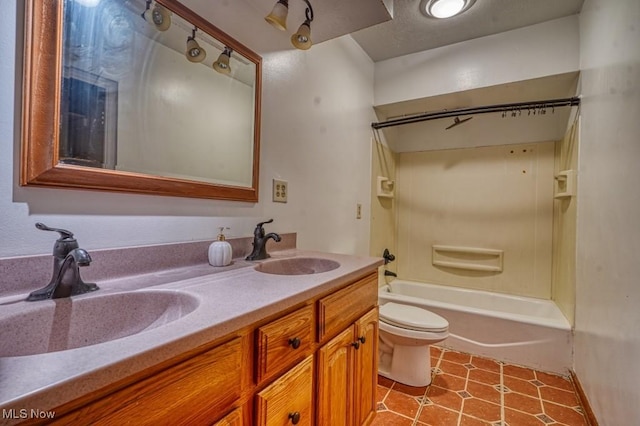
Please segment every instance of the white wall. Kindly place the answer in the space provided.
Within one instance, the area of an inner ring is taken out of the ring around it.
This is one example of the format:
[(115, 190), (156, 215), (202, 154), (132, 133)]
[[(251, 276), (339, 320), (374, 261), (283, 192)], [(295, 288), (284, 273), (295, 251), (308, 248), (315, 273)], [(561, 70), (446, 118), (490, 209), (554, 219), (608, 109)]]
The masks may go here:
[(559, 19), (527, 27), (463, 42), (375, 63), (375, 105), (381, 105), (506, 83), (574, 71), (578, 69), (579, 60), (578, 21), (577, 15)]
[(640, 392), (637, 387), (640, 382), (640, 327), (640, 191), (638, 187), (640, 180), (640, 34), (640, 3), (636, 0), (586, 0), (580, 18), (580, 57), (582, 73), (582, 101), (579, 159), (577, 245), (575, 369), (601, 425), (621, 425), (638, 424), (640, 417)]
[[(373, 110), (373, 63), (351, 37), (347, 36), (314, 46), (306, 54), (290, 51), (268, 54), (264, 70), (264, 97), (267, 107), (263, 107), (263, 140), (270, 148), (265, 152), (261, 173), (270, 189), (272, 177), (289, 181), (289, 204), (272, 204), (271, 209), (274, 216), (287, 223), (291, 229), (305, 229), (304, 233), (298, 235), (298, 246), (311, 248), (318, 246), (330, 251), (350, 253), (368, 253), (369, 243), (371, 142), (370, 123), (376, 119)], [(362, 219), (356, 219), (356, 204), (362, 204)]]
[[(2, 1), (0, 7), (0, 150), (0, 257), (50, 253), (55, 236), (35, 229), (34, 224), (40, 220), (48, 225), (73, 230), (84, 248), (89, 249), (208, 239), (216, 237), (216, 226), (231, 226), (230, 236), (251, 236), (256, 220), (274, 217), (275, 223), (266, 227), (271, 232), (298, 232), (299, 246), (319, 250), (367, 254), (369, 221), (370, 134), (369, 125), (372, 120), (373, 64), (349, 36), (317, 45), (307, 52), (293, 51), (270, 54), (264, 58), (263, 113), (260, 200), (257, 204), (99, 192), (22, 187), (18, 186), (19, 129), (21, 70), (22, 2)], [(272, 177), (281, 177), (290, 182), (289, 204), (275, 204), (270, 201)], [(365, 210), (363, 220), (355, 220), (355, 202), (361, 202)]]

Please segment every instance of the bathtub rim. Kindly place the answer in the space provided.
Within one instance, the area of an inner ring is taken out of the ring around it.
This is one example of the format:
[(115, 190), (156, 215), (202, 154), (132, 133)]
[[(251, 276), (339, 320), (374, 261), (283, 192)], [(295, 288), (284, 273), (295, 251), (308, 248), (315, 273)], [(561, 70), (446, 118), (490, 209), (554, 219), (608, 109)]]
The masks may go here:
[[(511, 295), (480, 290), (470, 289), (408, 280), (399, 278), (390, 282), (394, 281), (427, 287), (431, 286), (444, 288), (448, 291), (470, 293), (478, 293), (507, 300), (514, 299), (527, 301), (529, 299), (551, 305), (557, 317), (555, 318), (540, 317), (500, 311), (496, 311), (459, 304), (450, 303), (437, 300), (404, 295), (392, 292), (384, 289), (391, 289), (390, 283), (380, 286), (378, 290), (378, 297), (381, 305), (389, 301), (411, 305), (426, 305), (427, 307), (431, 305), (438, 308), (466, 312), (487, 317), (492, 317), (514, 322), (547, 327), (565, 331), (571, 331), (573, 327), (553, 300)], [(422, 302), (424, 299), (427, 303)]]

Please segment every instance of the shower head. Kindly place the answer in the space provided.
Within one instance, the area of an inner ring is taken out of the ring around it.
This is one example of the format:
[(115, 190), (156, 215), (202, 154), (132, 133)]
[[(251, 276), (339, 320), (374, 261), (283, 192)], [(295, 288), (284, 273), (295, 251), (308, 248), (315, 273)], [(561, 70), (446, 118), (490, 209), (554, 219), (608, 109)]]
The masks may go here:
[(464, 119), (461, 120), (459, 117), (455, 117), (454, 119), (454, 123), (447, 127), (446, 128), (445, 130), (448, 130), (458, 125), (468, 121), (472, 119), (474, 117), (471, 117)]

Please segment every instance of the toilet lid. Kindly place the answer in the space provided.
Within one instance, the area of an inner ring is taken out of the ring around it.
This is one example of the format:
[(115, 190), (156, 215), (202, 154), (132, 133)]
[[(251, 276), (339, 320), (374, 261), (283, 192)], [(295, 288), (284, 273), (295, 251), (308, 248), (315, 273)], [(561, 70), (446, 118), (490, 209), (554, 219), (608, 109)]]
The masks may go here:
[(437, 332), (447, 331), (449, 323), (446, 319), (432, 312), (414, 306), (388, 302), (380, 307), (379, 316), (384, 322), (400, 327), (415, 330)]

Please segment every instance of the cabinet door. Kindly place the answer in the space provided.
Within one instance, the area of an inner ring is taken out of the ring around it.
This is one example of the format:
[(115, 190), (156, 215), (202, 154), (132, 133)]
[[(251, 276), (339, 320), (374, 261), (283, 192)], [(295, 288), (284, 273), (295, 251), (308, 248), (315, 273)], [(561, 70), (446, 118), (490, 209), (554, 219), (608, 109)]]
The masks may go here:
[(292, 424), (302, 426), (312, 425), (313, 401), (313, 356), (310, 356), (256, 395), (256, 424), (260, 426), (283, 426)]
[(364, 315), (355, 323), (356, 339), (360, 344), (359, 348), (355, 352), (354, 387), (354, 403), (355, 425), (368, 425), (373, 421), (376, 411), (377, 358), (378, 354), (378, 308), (374, 308)]
[(351, 326), (339, 334), (318, 350), (318, 381), (317, 404), (317, 425), (346, 426), (352, 424), (353, 412), (351, 404), (353, 395), (352, 391), (353, 385), (352, 371), (354, 366), (354, 327)]

